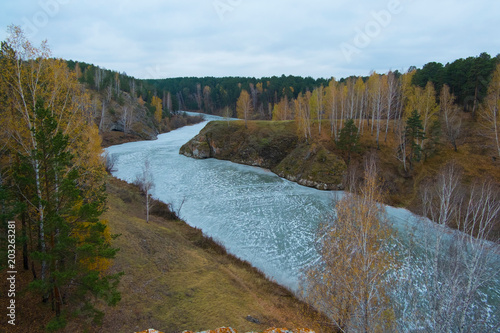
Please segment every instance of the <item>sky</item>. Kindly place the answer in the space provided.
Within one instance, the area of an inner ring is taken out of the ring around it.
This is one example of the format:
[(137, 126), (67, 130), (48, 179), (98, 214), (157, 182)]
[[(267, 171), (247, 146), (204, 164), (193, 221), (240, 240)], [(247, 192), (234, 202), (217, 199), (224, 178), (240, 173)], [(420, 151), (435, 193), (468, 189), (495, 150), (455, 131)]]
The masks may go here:
[(340, 78), (352, 75), (368, 75), (372, 71), (384, 73), (390, 70), (406, 71), (410, 66), (420, 67), (431, 61), (445, 63), (486, 52), (495, 57), (500, 51), (500, 36), (498, 29), (500, 22), (500, 0), (359, 0), (355, 1), (339, 0), (181, 0), (110, 0), (106, 1), (48, 0), (2, 0), (0, 4), (0, 41), (8, 38), (7, 27), (12, 24), (21, 26), (30, 40), (37, 46), (46, 38), (54, 57), (90, 63), (143, 79), (154, 79), (190, 76), (232, 76), (263, 77), (287, 75), (310, 76), (316, 78)]

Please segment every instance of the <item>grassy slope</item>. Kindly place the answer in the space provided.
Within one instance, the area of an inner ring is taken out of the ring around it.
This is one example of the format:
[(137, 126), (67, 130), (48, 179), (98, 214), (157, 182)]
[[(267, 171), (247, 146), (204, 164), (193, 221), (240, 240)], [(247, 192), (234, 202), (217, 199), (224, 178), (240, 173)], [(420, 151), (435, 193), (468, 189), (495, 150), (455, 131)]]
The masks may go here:
[[(105, 214), (112, 232), (122, 235), (115, 240), (115, 245), (121, 249), (115, 260), (113, 271), (124, 271), (125, 275), (121, 281), (122, 300), (117, 307), (106, 311), (106, 315), (101, 332), (130, 332), (153, 327), (166, 332), (212, 329), (222, 326), (231, 326), (243, 331), (262, 330), (270, 326), (301, 327), (309, 327), (318, 329), (310, 314), (306, 315), (303, 305), (299, 302), (286, 290), (267, 280), (258, 272), (247, 264), (225, 254), (210, 242), (203, 239), (200, 232), (179, 221), (166, 220), (155, 216), (149, 224), (145, 222), (143, 214), (142, 198), (134, 187), (113, 179), (108, 186), (110, 210)], [(245, 319), (249, 315), (260, 320), (263, 324), (257, 325)]]
[[(106, 313), (102, 327), (93, 327), (88, 331), (81, 322), (70, 322), (63, 332), (133, 332), (153, 328), (166, 332), (177, 332), (185, 330), (198, 331), (226, 326), (230, 326), (242, 331), (262, 331), (269, 327), (305, 327), (314, 329), (318, 332), (329, 331), (318, 326), (318, 316), (299, 301), (287, 290), (268, 280), (259, 272), (248, 264), (226, 254), (224, 249), (202, 235), (201, 231), (193, 228), (181, 221), (152, 216), (150, 223), (145, 223), (143, 198), (136, 187), (110, 177), (107, 188), (109, 209), (103, 216), (107, 221), (112, 234), (121, 234), (114, 242), (114, 246), (121, 248), (110, 271), (114, 272), (125, 271), (119, 287), (122, 294), (122, 301), (115, 308), (105, 308)], [(0, 332), (27, 332), (31, 333), (46, 332), (43, 328), (54, 314), (49, 304), (40, 304), (40, 297), (25, 290), (32, 277), (30, 272), (22, 270), (22, 260), (18, 258), (16, 309), (17, 320), (15, 328), (6, 324), (5, 318), (0, 321)], [(5, 310), (8, 300), (4, 293), (0, 293), (0, 303)], [(1, 279), (0, 284), (1, 290), (7, 290), (7, 279)], [(261, 324), (252, 323), (245, 318), (249, 315), (259, 320)]]

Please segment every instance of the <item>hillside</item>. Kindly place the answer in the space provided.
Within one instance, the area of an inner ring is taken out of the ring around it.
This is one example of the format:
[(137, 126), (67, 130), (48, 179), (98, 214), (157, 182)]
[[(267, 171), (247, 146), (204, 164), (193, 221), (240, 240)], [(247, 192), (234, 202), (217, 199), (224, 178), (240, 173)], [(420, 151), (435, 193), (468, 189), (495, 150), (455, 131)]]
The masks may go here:
[[(182, 221), (174, 219), (165, 204), (156, 202), (150, 223), (146, 223), (143, 203), (144, 197), (136, 187), (110, 177), (107, 183), (108, 209), (103, 218), (107, 220), (111, 233), (120, 235), (112, 243), (120, 248), (110, 272), (124, 272), (119, 288), (123, 297), (116, 307), (106, 307), (103, 327), (93, 327), (91, 332), (133, 332), (152, 327), (164, 332), (177, 332), (185, 330), (200, 331), (217, 327), (230, 326), (241, 331), (262, 331), (270, 327), (310, 328), (318, 332), (330, 331), (325, 327), (319, 327), (317, 314), (309, 309), (286, 289), (268, 280), (249, 264), (227, 254), (223, 248), (212, 240), (204, 237), (200, 230), (192, 228)], [(45, 332), (43, 326), (52, 316), (50, 304), (31, 306), (36, 295), (24, 291), (18, 302), (17, 309), (19, 318), (29, 317), (34, 320), (20, 320), (13, 331), (10, 326), (8, 332)], [(85, 328), (84, 322), (75, 321), (68, 324), (65, 332), (83, 332)], [(19, 288), (24, 288), (30, 277), (31, 271), (20, 271), (18, 277)]]
[(120, 250), (111, 269), (115, 272), (122, 271), (126, 272), (120, 284), (122, 299), (118, 306), (107, 310), (103, 325), (98, 332), (126, 332), (153, 327), (161, 331), (174, 332), (188, 329), (199, 331), (216, 327), (230, 326), (242, 331), (261, 331), (269, 327), (307, 327), (322, 331), (311, 317), (315, 315), (306, 309), (290, 292), (267, 279), (248, 264), (226, 254), (225, 250), (210, 239), (205, 238), (200, 231), (189, 226), (182, 221), (162, 218), (171, 216), (164, 204), (156, 203), (150, 223), (145, 222), (143, 197), (133, 185), (111, 178), (108, 183), (108, 210), (104, 217), (108, 220), (111, 232), (120, 235), (114, 243)]
[[(148, 225), (145, 221), (142, 203), (143, 198), (135, 187), (111, 178), (108, 184), (108, 201), (109, 209), (104, 218), (108, 219), (111, 231), (121, 235), (114, 244), (121, 249), (114, 262), (113, 270), (126, 272), (121, 282), (122, 300), (118, 306), (107, 312), (101, 332), (119, 332), (132, 331), (137, 328), (154, 327), (165, 332), (172, 332), (186, 330), (201, 330), (223, 326), (231, 326), (243, 331), (261, 330), (273, 326), (318, 328), (314, 321), (310, 319), (302, 304), (294, 298), (290, 292), (268, 280), (249, 265), (225, 253), (224, 249), (202, 235), (201, 231), (192, 228), (181, 221), (162, 218), (166, 211), (164, 206), (159, 203), (153, 209), (154, 216)], [(249, 321), (246, 317), (256, 319), (260, 324)]]

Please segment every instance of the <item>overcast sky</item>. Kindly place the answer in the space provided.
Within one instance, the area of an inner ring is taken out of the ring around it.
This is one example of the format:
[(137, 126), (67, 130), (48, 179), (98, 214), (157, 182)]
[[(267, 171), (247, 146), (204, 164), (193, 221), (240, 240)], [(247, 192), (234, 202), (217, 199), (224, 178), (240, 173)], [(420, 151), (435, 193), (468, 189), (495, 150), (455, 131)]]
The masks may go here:
[(285, 74), (329, 78), (333, 76), (339, 78), (351, 75), (367, 75), (373, 70), (383, 73), (389, 70), (404, 70), (413, 65), (419, 67), (430, 61), (447, 62), (486, 52), (493, 56), (500, 54), (500, 1), (496, 0), (324, 0), (176, 0), (91, 0), (87, 1), (67, 0), (2, 0), (0, 4), (0, 40), (5, 40), (7, 26), (13, 24), (22, 26), (30, 39), (37, 44), (47, 39), (55, 57), (86, 62), (141, 78), (159, 78), (185, 76), (244, 76), (259, 77)]

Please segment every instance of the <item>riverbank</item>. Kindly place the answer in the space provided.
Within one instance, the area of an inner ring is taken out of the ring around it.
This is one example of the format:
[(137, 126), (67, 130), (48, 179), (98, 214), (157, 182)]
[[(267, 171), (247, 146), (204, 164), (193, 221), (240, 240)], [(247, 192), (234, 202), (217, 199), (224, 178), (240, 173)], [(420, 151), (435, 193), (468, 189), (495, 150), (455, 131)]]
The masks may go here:
[(196, 136), (181, 147), (180, 153), (186, 156), (200, 159), (209, 158), (214, 158), (231, 161), (237, 163), (265, 168), (270, 170), (281, 177), (308, 187), (312, 187), (323, 190), (340, 190), (344, 189), (343, 179), (347, 169), (346, 163), (336, 154), (329, 150), (321, 141), (310, 144), (301, 143), (297, 134), (295, 122), (291, 121), (279, 122), (257, 121), (248, 122), (247, 128), (242, 121), (225, 122), (221, 121), (215, 121), (207, 124), (205, 128)]
[[(368, 130), (360, 137), (358, 151), (352, 155), (348, 166), (346, 157), (331, 138), (327, 120), (323, 123), (321, 134), (315, 125), (312, 129), (312, 139), (307, 143), (301, 141), (294, 121), (249, 121), (246, 128), (243, 121), (224, 122), (224, 121), (209, 122), (195, 137), (180, 148), (180, 154), (200, 159), (207, 158), (214, 158), (231, 161), (237, 163), (262, 167), (270, 170), (281, 177), (303, 185), (323, 190), (339, 190), (349, 187), (348, 182), (361, 180), (363, 173), (363, 160), (372, 153), (379, 164), (379, 177), (386, 195), (384, 203), (393, 206), (406, 208), (417, 214), (421, 215), (421, 189), (427, 182), (435, 182), (434, 178), (445, 165), (452, 162), (460, 169), (464, 185), (470, 185), (480, 178), (489, 177), (500, 183), (500, 161), (489, 156), (485, 147), (484, 140), (470, 129), (470, 134), (464, 139), (456, 152), (440, 140), (434, 139), (430, 148), (426, 148), (421, 162), (414, 164), (414, 169), (404, 171), (402, 163), (396, 158), (398, 140), (392, 131), (377, 145), (375, 139)], [(492, 234), (493, 238), (500, 235), (500, 225), (496, 225)]]
[(227, 254), (224, 248), (202, 234), (200, 230), (191, 227), (182, 221), (173, 219), (165, 204), (155, 202), (150, 223), (145, 223), (144, 197), (136, 187), (111, 177), (107, 187), (109, 208), (103, 217), (108, 220), (111, 234), (120, 234), (113, 245), (120, 248), (112, 267), (112, 272), (125, 271), (119, 287), (123, 298), (116, 308), (108, 308), (100, 332), (131, 332), (150, 327), (166, 332), (174, 332), (186, 330), (200, 331), (216, 327), (230, 326), (242, 331), (262, 331), (269, 327), (305, 327), (313, 329), (317, 332), (328, 331), (326, 327), (320, 327), (317, 322), (317, 315), (296, 298), (286, 289), (266, 279), (264, 275), (249, 264)]
[[(113, 246), (120, 248), (110, 269), (112, 273), (124, 271), (119, 287), (122, 300), (114, 307), (106, 307), (102, 309), (105, 313), (102, 327), (92, 326), (91, 332), (133, 332), (152, 327), (164, 332), (201, 331), (217, 327), (230, 326), (242, 331), (263, 331), (270, 327), (309, 328), (317, 332), (330, 332), (325, 319), (296, 298), (288, 289), (268, 280), (259, 270), (227, 253), (221, 245), (204, 236), (200, 230), (189, 226), (183, 221), (175, 219), (165, 204), (156, 201), (153, 207), (150, 223), (145, 222), (144, 197), (136, 186), (110, 177), (107, 183), (107, 212), (101, 217), (107, 221), (111, 234), (119, 235), (113, 242)], [(0, 324), (0, 331), (40, 333), (45, 332), (44, 326), (53, 316), (51, 305), (47, 303), (32, 307), (33, 300), (40, 296), (29, 291), (27, 286), (31, 275), (30, 271), (20, 270), (17, 276), (19, 292), (16, 298), (17, 319), (16, 326), (5, 327), (5, 321)], [(86, 326), (80, 322), (70, 321), (65, 332), (84, 332)], [(8, 281), (4, 280), (1, 285), (4, 291)], [(6, 294), (0, 300), (6, 300)]]
[[(135, 133), (127, 133), (120, 131), (113, 130), (111, 131), (106, 131), (101, 133), (101, 147), (106, 148), (115, 145), (131, 142), (134, 142), (147, 140), (156, 139), (156, 136), (152, 138), (142, 136)], [(188, 115), (185, 113), (181, 112), (178, 114), (174, 115), (170, 118), (165, 118), (162, 123), (161, 130), (159, 134), (167, 133), (173, 130), (187, 126), (199, 123), (204, 121), (203, 116), (196, 116)]]

